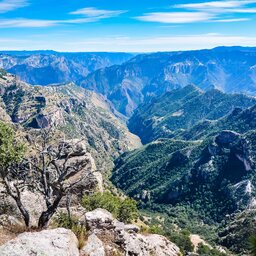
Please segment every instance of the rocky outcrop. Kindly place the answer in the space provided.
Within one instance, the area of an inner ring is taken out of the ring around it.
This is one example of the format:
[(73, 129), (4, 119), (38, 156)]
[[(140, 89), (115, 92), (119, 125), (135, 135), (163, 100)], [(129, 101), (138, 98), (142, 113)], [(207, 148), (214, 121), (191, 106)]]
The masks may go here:
[(85, 214), (85, 221), (90, 235), (87, 243), (81, 252), (89, 256), (119, 255), (150, 256), (178, 256), (180, 251), (177, 246), (162, 236), (153, 234), (143, 235), (138, 233), (140, 229), (135, 225), (127, 225), (114, 219), (112, 215), (107, 211), (103, 209), (97, 209), (93, 211)]
[(46, 230), (39, 232), (35, 232), (33, 233), (27, 232), (20, 235), (16, 238), (8, 242), (0, 247), (0, 256), (27, 256), (40, 255), (63, 256), (79, 256), (78, 241), (75, 235), (71, 231), (61, 228), (51, 230)]
[(78, 204), (81, 199), (82, 199), (83, 195), (93, 192), (99, 191), (99, 192), (103, 191), (103, 180), (102, 175), (97, 169), (94, 158), (92, 156), (87, 150), (86, 140), (72, 139), (74, 140), (69, 140), (64, 142), (63, 147), (64, 145), (65, 151), (62, 156), (64, 158), (56, 161), (56, 165), (62, 166), (64, 162), (68, 155), (70, 155), (65, 165), (73, 169), (80, 164), (83, 163), (84, 168), (74, 176), (68, 180), (71, 184), (72, 183), (76, 185), (70, 190), (72, 196), (72, 200), (74, 204)]

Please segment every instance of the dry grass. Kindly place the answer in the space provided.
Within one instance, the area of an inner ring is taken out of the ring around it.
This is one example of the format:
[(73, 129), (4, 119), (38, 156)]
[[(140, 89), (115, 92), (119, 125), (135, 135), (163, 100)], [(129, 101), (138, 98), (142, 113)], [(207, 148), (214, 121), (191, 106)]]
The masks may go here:
[(37, 232), (41, 231), (41, 230), (35, 227), (32, 227), (28, 228), (24, 226), (18, 225), (11, 225), (11, 226), (3, 228), (0, 229), (0, 245), (2, 245), (10, 240), (11, 240), (15, 238), (20, 234), (21, 234), (25, 232)]
[(4, 244), (10, 240), (14, 239), (17, 235), (15, 235), (15, 234), (8, 231), (9, 230), (4, 230), (0, 229), (0, 246)]

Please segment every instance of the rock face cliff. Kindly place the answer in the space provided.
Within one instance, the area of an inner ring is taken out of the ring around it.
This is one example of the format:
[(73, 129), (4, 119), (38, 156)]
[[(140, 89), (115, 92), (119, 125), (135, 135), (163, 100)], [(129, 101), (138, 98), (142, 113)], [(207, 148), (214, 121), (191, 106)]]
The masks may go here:
[(9, 121), (15, 124), (18, 124), (27, 130), (34, 130), (40, 128), (54, 127), (68, 138), (82, 138), (86, 141), (87, 147), (95, 159), (98, 167), (105, 170), (110, 168), (112, 160), (124, 151), (133, 149), (141, 145), (139, 138), (129, 132), (125, 125), (113, 114), (111, 106), (104, 98), (92, 92), (83, 89), (72, 84), (68, 84), (45, 87), (39, 86), (32, 86), (19, 80), (14, 76), (1, 70), (0, 83), (0, 120)]
[(234, 92), (256, 94), (256, 86), (255, 79), (256, 73), (255, 62), (256, 48), (228, 47), (221, 47), (209, 50), (145, 54), (139, 55), (132, 59), (122, 64), (95, 71), (89, 75), (81, 84), (84, 87), (107, 96), (121, 113), (131, 116), (136, 107), (152, 96), (159, 96), (167, 91), (193, 84), (204, 90), (217, 89), (230, 93)]

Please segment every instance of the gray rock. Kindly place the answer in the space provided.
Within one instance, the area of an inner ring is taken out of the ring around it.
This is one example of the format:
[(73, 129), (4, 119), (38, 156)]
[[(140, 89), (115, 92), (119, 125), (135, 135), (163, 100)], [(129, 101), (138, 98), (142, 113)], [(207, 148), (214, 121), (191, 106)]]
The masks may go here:
[(98, 229), (110, 229), (114, 228), (114, 219), (111, 213), (110, 214), (107, 210), (98, 208), (100, 209), (93, 210), (95, 211), (88, 212), (85, 214), (85, 218), (87, 227), (91, 230)]
[[(101, 242), (99, 247), (102, 248), (102, 242), (106, 253), (107, 252), (116, 250), (118, 251), (118, 255), (122, 255), (126, 256), (130, 255), (139, 256), (178, 256), (181, 250), (174, 244), (164, 237), (159, 235), (145, 235), (139, 234), (139, 228), (135, 225), (127, 225), (113, 218), (112, 214), (107, 211), (103, 209), (97, 209), (91, 212), (87, 212), (85, 216), (87, 225), (91, 234), (94, 234), (88, 242), (89, 242), (88, 248), (92, 248), (92, 240), (95, 240), (95, 242), (99, 243), (98, 238)], [(98, 254), (90, 254), (93, 256)], [(111, 253), (106, 255), (112, 255)]]
[(90, 235), (86, 244), (80, 251), (80, 256), (86, 255), (87, 256), (106, 256), (103, 242), (94, 234), (93, 234), (91, 235)]
[(23, 225), (23, 224), (20, 220), (15, 217), (5, 214), (1, 215), (0, 216), (0, 229), (1, 227), (3, 228), (7, 228), (5, 227), (10, 228), (11, 226), (15, 226), (18, 227), (16, 226), (22, 227)]
[(121, 246), (125, 252), (125, 255), (148, 256), (175, 256), (179, 255), (180, 251), (180, 249), (174, 244), (162, 236), (153, 234), (151, 235), (134, 234), (130, 234), (124, 231), (119, 234), (119, 240), (117, 241)]
[(46, 230), (39, 232), (29, 233), (29, 232), (21, 234), (16, 238), (8, 242), (0, 247), (0, 255), (3, 256), (36, 256), (34, 255), (43, 256), (79, 256), (78, 241), (75, 235), (71, 231), (61, 228), (53, 230)]
[(124, 226), (124, 230), (128, 232), (129, 233), (137, 233), (141, 230), (140, 229), (138, 226), (131, 224), (126, 225)]
[[(40, 216), (43, 211), (46, 210), (46, 207), (44, 199), (42, 195), (38, 193), (34, 193), (30, 191), (25, 188), (21, 193), (21, 199), (24, 206), (29, 212), (30, 214), (30, 224), (33, 226), (37, 226), (37, 223)], [(11, 215), (19, 219), (23, 219), (17, 207), (15, 202), (11, 197), (6, 194), (4, 187), (1, 187), (0, 190), (1, 190), (0, 195), (0, 214), (6, 214)]]

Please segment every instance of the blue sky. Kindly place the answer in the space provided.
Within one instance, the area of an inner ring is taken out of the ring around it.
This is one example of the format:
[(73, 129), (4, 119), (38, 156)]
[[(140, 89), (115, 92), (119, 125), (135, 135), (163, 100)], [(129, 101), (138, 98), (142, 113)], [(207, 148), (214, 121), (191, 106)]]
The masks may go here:
[(256, 46), (256, 0), (224, 0), (218, 1), (182, 0), (178, 1), (168, 0), (58, 0), (0, 0), (0, 50), (22, 50), (51, 49), (59, 51), (104, 51), (147, 52), (180, 50), (210, 48), (220, 45), (233, 45)]

